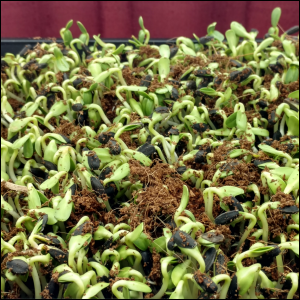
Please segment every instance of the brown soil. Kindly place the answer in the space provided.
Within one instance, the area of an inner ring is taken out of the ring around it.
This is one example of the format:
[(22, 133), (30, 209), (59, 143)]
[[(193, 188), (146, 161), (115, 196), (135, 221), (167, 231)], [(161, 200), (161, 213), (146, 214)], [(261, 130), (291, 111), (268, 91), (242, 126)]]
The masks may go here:
[(88, 69), (82, 66), (81, 66), (78, 72), (78, 74), (85, 76), (91, 76), (91, 74)]
[(288, 95), (292, 92), (298, 90), (299, 90), (299, 77), (298, 80), (294, 82), (292, 82), (288, 84), (282, 84), (279, 89), (280, 93), (279, 102), (280, 100), (282, 101), (286, 98), (288, 98)]
[[(120, 212), (122, 216), (118, 221), (120, 223), (129, 218), (131, 227), (133, 229), (141, 223), (139, 222), (144, 222), (144, 226), (145, 232), (150, 234), (154, 238), (157, 234), (157, 228), (164, 226), (161, 220), (165, 220), (164, 216), (173, 215), (179, 204), (181, 197), (183, 183), (175, 170), (170, 168), (168, 164), (155, 162), (149, 167), (142, 166), (137, 160), (130, 160), (130, 180), (133, 184), (139, 180), (146, 186), (140, 192), (135, 194), (137, 197), (134, 203), (130, 203), (130, 207), (121, 208)], [(161, 205), (161, 199), (164, 199), (164, 206)]]
[(161, 266), (160, 261), (161, 257), (159, 253), (156, 252), (155, 247), (153, 250), (152, 257), (153, 261), (153, 265), (150, 275), (149, 273), (149, 277), (152, 281), (157, 282), (161, 279)]
[[(76, 191), (76, 194), (72, 196), (72, 200), (74, 205), (75, 212), (72, 212), (70, 217), (68, 221), (66, 222), (68, 227), (74, 227), (80, 219), (84, 216), (88, 216), (92, 222), (95, 229), (96, 229), (100, 222), (108, 223), (106, 219), (111, 219), (116, 217), (111, 213), (106, 213), (106, 209), (104, 204), (99, 203), (94, 193), (87, 190), (83, 190), (81, 191)], [(116, 222), (114, 219), (114, 223)]]
[(279, 40), (275, 40), (272, 44), (271, 46), (274, 47), (278, 47), (276, 48), (280, 51), (284, 51), (283, 45), (281, 41)]
[(159, 81), (158, 80), (158, 75), (154, 75), (154, 77), (149, 88), (148, 87), (148, 91), (153, 92), (155, 92), (156, 89), (161, 88), (165, 86), (165, 83), (163, 83)]
[(56, 72), (56, 76), (55, 74), (57, 81), (57, 83), (61, 85), (62, 82), (64, 81), (63, 74), (60, 70), (57, 74)]
[(270, 237), (274, 238), (281, 234), (286, 232), (286, 227), (290, 224), (294, 224), (295, 222), (291, 219), (287, 218), (285, 214), (281, 214), (283, 213), (278, 209), (269, 209), (266, 211), (267, 215), (267, 221), (268, 221)]
[(6, 74), (7, 73), (5, 73), (1, 71), (1, 79), (3, 82), (4, 84), (8, 78)]
[(40, 58), (46, 54), (49, 54), (49, 52), (41, 48), (40, 44), (38, 43), (34, 48), (34, 50), (29, 50), (28, 53), (34, 52), (36, 53), (38, 58)]
[(264, 76), (264, 80), (263, 82), (264, 88), (269, 89), (270, 89), (271, 80), (273, 79), (273, 75), (269, 74), (268, 74)]
[(113, 94), (108, 94), (104, 93), (104, 98), (101, 99), (101, 104), (102, 108), (108, 119), (112, 122), (113, 120), (116, 116), (116, 109), (121, 103), (117, 98), (116, 100)]
[(23, 105), (24, 104), (19, 101), (15, 99), (11, 98), (7, 100), (11, 106), (14, 111), (15, 112), (19, 111), (23, 106)]
[(160, 55), (158, 50), (154, 48), (150, 48), (152, 47), (149, 45), (145, 45), (147, 46), (141, 46), (139, 49), (139, 54), (142, 58), (143, 56), (143, 60), (147, 58), (160, 58)]
[(128, 148), (134, 150), (138, 148), (136, 147), (140, 146), (134, 142), (131, 138), (130, 136), (133, 134), (138, 134), (139, 130), (137, 129), (138, 130), (131, 131), (127, 131), (121, 134), (120, 136), (121, 140), (125, 143)]
[(72, 142), (75, 144), (76, 144), (78, 140), (86, 136), (85, 133), (85, 131), (79, 126), (74, 124), (74, 120), (73, 122), (70, 122), (66, 120), (60, 120), (60, 125), (58, 128), (57, 126), (53, 133), (61, 134), (69, 138), (72, 133), (77, 132), (77, 134), (72, 138)]
[(122, 69), (122, 73), (123, 77), (127, 84), (128, 85), (134, 85), (139, 86), (141, 81), (141, 78), (139, 78), (133, 75), (133, 73), (137, 73), (141, 72), (144, 68), (135, 67), (137, 68), (129, 69), (131, 68), (126, 68)]
[(4, 241), (8, 241), (12, 238), (17, 235), (18, 232), (25, 232), (25, 229), (23, 228), (19, 228), (13, 227), (11, 231), (7, 232), (5, 231), (1, 231), (3, 235), (2, 236), (2, 237)]
[[(10, 299), (19, 299), (21, 295), (20, 292), (21, 291), (19, 286), (17, 285), (19, 284), (13, 283), (13, 288), (10, 290), (11, 291), (5, 294), (5, 298)], [(2, 297), (2, 294), (1, 295)]]
[(6, 140), (7, 140), (8, 132), (8, 128), (4, 127), (1, 123), (1, 137)]

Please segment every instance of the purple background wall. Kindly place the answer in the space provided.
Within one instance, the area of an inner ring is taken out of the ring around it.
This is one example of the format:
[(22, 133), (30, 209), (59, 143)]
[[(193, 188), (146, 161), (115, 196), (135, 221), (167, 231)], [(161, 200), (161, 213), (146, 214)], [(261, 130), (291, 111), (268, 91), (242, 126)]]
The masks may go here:
[[(138, 21), (139, 15), (143, 16), (145, 26), (150, 32), (152, 38), (172, 38), (182, 36), (192, 37), (193, 32), (200, 36), (206, 35), (206, 26), (215, 21), (219, 22), (216, 29), (224, 33), (230, 26), (230, 21), (237, 21), (243, 24), (247, 30), (254, 28), (259, 30), (259, 37), (263, 37), (270, 26), (270, 16), (273, 9), (278, 5), (282, 10), (280, 25), (284, 30), (299, 24), (299, 1), (293, 1), (206, 1), (202, 2), (184, 1), (174, 2), (162, 1), (158, 2), (150, 1), (118, 1), (114, 2), (106, 1), (82, 1), (78, 2), (68, 1), (1, 1), (1, 37), (59, 37), (59, 30), (71, 19), (80, 21), (84, 24), (91, 36), (100, 33), (102, 38), (129, 38), (133, 34), (137, 36), (139, 29)], [(72, 25), (73, 36), (79, 36), (77, 25)]]

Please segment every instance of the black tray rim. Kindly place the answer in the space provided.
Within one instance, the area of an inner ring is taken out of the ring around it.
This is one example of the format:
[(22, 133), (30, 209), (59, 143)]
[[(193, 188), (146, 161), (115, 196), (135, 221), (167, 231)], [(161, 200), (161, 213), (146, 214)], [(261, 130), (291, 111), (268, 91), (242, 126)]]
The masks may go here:
[[(24, 46), (28, 44), (33, 46), (39, 43), (52, 43), (54, 38), (44, 38), (40, 39), (28, 38), (1, 38), (1, 56), (5, 56), (6, 53), (10, 53), (17, 54)], [(170, 39), (150, 39), (148, 45), (155, 45), (159, 46), (165, 44), (172, 45), (176, 43), (176, 38), (172, 38)], [(118, 46), (122, 44), (129, 45), (133, 45), (129, 43), (128, 39), (119, 39), (115, 38), (113, 39), (106, 38), (102, 39), (105, 43), (112, 43)], [(60, 38), (55, 38), (57, 43), (63, 43), (63, 40)], [(94, 39), (90, 39), (90, 46), (96, 41)], [(264, 39), (257, 39), (256, 42), (260, 42)], [(194, 39), (191, 40), (195, 43), (198, 42)]]
[[(58, 43), (63, 43), (63, 40), (60, 38), (44, 38), (40, 39), (26, 38), (1, 38), (1, 56), (5, 56), (5, 53), (10, 53), (17, 54), (24, 46), (28, 44), (33, 46), (37, 44), (38, 43), (52, 43), (54, 40)], [(176, 38), (172, 38), (174, 39), (150, 39), (149, 44), (152, 45), (157, 45), (159, 46), (163, 44), (169, 44), (171, 45), (176, 43)], [(118, 46), (122, 44), (129, 45), (133, 45), (128, 42), (129, 39), (101, 39), (106, 43), (112, 43)], [(93, 45), (95, 41), (94, 39), (90, 39), (89, 44)], [(192, 41), (196, 42), (196, 40)]]

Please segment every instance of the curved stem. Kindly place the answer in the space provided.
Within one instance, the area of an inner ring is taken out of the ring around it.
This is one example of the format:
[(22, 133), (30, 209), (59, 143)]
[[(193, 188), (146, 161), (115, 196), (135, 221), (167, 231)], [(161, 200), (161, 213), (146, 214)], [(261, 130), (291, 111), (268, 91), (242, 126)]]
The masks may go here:
[(16, 280), (14, 280), (23, 292), (27, 294), (30, 297), (28, 298), (33, 298), (33, 294), (32, 292), (23, 282), (17, 275), (15, 279)]
[(263, 234), (262, 239), (266, 242), (268, 242), (268, 233), (269, 235), (268, 228), (268, 224), (267, 219), (265, 215), (265, 211), (268, 207), (272, 208), (276, 208), (279, 204), (281, 202), (275, 202), (269, 203), (271, 202), (265, 202), (258, 210), (258, 217), (262, 223)]
[(299, 280), (298, 276), (300, 276), (295, 273), (289, 273), (287, 276), (287, 278), (290, 278), (292, 283), (292, 286), (287, 296), (287, 299), (293, 299), (293, 297), (296, 292), (298, 288), (298, 283), (299, 285), (298, 280)]
[(32, 278), (34, 283), (35, 295), (35, 299), (41, 299), (41, 284), (39, 278), (39, 276), (34, 263), (31, 264), (32, 270)]
[(252, 214), (251, 213), (239, 212), (239, 214), (244, 216), (246, 218), (244, 219), (249, 219), (249, 223), (246, 230), (245, 229), (244, 233), (241, 238), (239, 242), (237, 248), (237, 252), (241, 246), (249, 235), (251, 231), (255, 225), (257, 221), (256, 217)]
[(219, 299), (225, 299), (227, 298), (227, 294), (229, 287), (231, 283), (231, 279), (229, 275), (225, 274), (220, 274), (215, 276), (211, 279), (217, 284), (218, 284), (222, 281), (224, 281), (224, 284), (223, 284), (219, 293)]
[(15, 149), (13, 153), (9, 162), (9, 173), (10, 177), (13, 181), (14, 183), (15, 181), (16, 183), (17, 179), (14, 172), (14, 163), (16, 158), (18, 154), (18, 149)]
[(204, 189), (203, 197), (204, 195), (205, 208), (205, 212), (211, 221), (214, 222), (214, 218), (212, 213), (213, 209), (213, 190), (211, 190), (215, 188), (209, 188), (205, 190)]
[(92, 104), (88, 105), (88, 108), (92, 108), (98, 111), (99, 114), (101, 118), (106, 125), (111, 125), (111, 123), (105, 114), (103, 110), (99, 105), (95, 104)]

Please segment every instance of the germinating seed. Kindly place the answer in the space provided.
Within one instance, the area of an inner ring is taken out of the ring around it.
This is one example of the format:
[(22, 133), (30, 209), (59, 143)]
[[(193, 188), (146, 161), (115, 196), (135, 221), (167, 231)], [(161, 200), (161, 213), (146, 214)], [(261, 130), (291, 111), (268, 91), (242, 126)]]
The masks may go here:
[(279, 35), (280, 8), (274, 8), (271, 17), (271, 24), (263, 41), (256, 40), (257, 30), (248, 31), (235, 21), (224, 34), (216, 30), (217, 23), (209, 24), (205, 37), (178, 37), (173, 44), (152, 45), (149, 32), (139, 17), (140, 30), (138, 36), (119, 46), (105, 42), (95, 35), (93, 44), (83, 24), (76, 22), (81, 32), (79, 38), (71, 36), (72, 20), (60, 31), (63, 43), (52, 42), (25, 46), (17, 55), (7, 54), (1, 58), (1, 256), (2, 260), (1, 293), (2, 298), (58, 298), (75, 299), (102, 298), (239, 299), (265, 298), (286, 299), (298, 298), (299, 250), (299, 40), (293, 34), (299, 31), (298, 25)]

